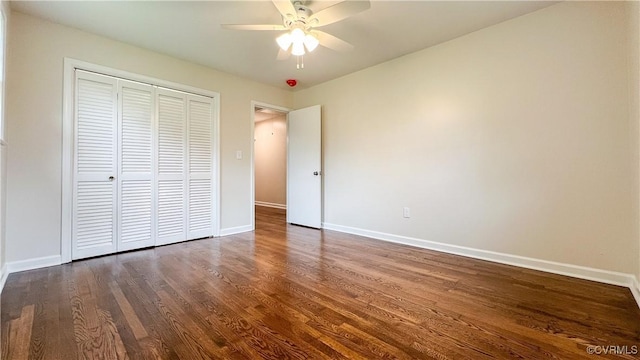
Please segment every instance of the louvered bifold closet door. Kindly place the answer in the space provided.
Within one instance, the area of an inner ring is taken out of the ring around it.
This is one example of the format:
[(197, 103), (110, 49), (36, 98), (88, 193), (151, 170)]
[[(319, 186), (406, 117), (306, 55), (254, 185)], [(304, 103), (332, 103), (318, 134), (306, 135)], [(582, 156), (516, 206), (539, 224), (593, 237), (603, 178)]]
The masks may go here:
[(118, 117), (119, 149), (119, 174), (118, 178), (119, 192), (118, 201), (119, 205), (118, 228), (118, 251), (124, 251), (151, 246), (155, 245), (155, 217), (154, 184), (153, 180), (155, 169), (153, 156), (154, 152), (153, 134), (155, 114), (155, 89), (150, 85), (123, 80), (119, 80), (119, 113)]
[(214, 215), (213, 178), (214, 159), (213, 154), (213, 99), (189, 94), (187, 98), (188, 104), (188, 223), (188, 239), (192, 239), (213, 236)]
[(157, 145), (158, 149), (157, 154), (158, 159), (157, 188), (158, 203), (157, 208), (157, 239), (156, 244), (161, 245), (187, 240), (187, 169), (186, 164), (187, 142), (187, 101), (184, 93), (158, 88), (156, 97), (157, 105)]
[(76, 259), (116, 252), (116, 217), (117, 183), (114, 179), (117, 172), (117, 79), (76, 70), (75, 121), (73, 195), (72, 258)]

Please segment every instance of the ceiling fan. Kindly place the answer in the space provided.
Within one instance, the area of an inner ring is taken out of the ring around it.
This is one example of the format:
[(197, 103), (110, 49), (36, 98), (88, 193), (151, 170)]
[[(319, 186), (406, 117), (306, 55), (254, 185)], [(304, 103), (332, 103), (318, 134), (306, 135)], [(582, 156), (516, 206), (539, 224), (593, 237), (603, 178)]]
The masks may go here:
[[(314, 50), (319, 45), (338, 51), (348, 51), (354, 46), (343, 40), (325, 32), (315, 29), (330, 24), (340, 21), (370, 8), (370, 0), (346, 1), (341, 2), (315, 13), (305, 5), (306, 1), (295, 0), (292, 4), (291, 0), (271, 0), (284, 19), (282, 25), (268, 24), (223, 24), (221, 28), (236, 30), (281, 31), (287, 31), (275, 40), (280, 48), (277, 59), (281, 60), (286, 59), (291, 54), (299, 58), (306, 53)], [(300, 60), (297, 68), (301, 68)]]

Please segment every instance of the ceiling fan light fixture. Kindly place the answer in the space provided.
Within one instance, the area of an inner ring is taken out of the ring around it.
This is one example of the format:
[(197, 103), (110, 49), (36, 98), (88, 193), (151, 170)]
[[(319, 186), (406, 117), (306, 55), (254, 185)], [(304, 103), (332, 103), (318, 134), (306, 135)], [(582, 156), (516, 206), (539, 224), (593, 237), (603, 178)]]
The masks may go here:
[(292, 30), (290, 34), (292, 42), (295, 44), (296, 43), (303, 43), (305, 39), (305, 33), (301, 28), (297, 27)]
[(304, 43), (302, 42), (293, 42), (292, 47), (291, 54), (295, 56), (301, 56), (305, 54)]
[(311, 34), (307, 34), (304, 39), (304, 44), (308, 52), (312, 52), (319, 44), (319, 40), (313, 35)]
[(291, 45), (292, 43), (291, 34), (289, 33), (285, 33), (276, 38), (276, 41), (279, 46), (283, 51), (287, 51)]

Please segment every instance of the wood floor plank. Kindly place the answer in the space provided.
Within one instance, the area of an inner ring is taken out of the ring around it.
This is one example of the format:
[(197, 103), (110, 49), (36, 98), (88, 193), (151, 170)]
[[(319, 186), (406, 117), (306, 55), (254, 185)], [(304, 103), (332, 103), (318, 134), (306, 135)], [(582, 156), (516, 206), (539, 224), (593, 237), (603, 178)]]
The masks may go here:
[[(31, 331), (30, 347), (29, 351), (31, 359), (43, 359), (46, 353), (45, 346), (49, 352), (55, 352), (56, 344), (56, 333), (49, 333), (50, 326), (46, 326), (47, 316), (54, 316), (57, 308), (56, 304), (49, 304), (48, 301), (50, 301), (48, 288), (49, 278), (47, 269), (43, 269), (37, 272), (41, 274), (32, 280), (35, 285), (32, 289), (32, 293), (34, 297), (34, 325)], [(50, 279), (55, 283), (57, 279)], [(47, 310), (51, 307), (51, 311)]]
[(140, 273), (133, 271), (132, 263), (125, 263), (121, 268), (117, 278), (114, 279), (118, 284), (122, 292), (131, 304), (149, 336), (149, 339), (142, 340), (139, 344), (144, 355), (143, 359), (176, 359), (180, 358), (177, 351), (179, 347), (178, 342), (167, 320), (162, 315), (156, 305), (159, 301), (156, 294), (149, 286)]
[(9, 336), (8, 341), (10, 350), (7, 355), (7, 358), (12, 359), (29, 359), (29, 351), (31, 343), (31, 338), (34, 316), (34, 305), (28, 305), (23, 307), (19, 318), (12, 320), (8, 328)]
[[(2, 359), (432, 359), (477, 359), (516, 358), (581, 359), (589, 356), (586, 349), (589, 345), (640, 347), (640, 309), (626, 288), (368, 239), (359, 236), (287, 225), (284, 210), (256, 207), (256, 231), (219, 238), (194, 241), (74, 262), (66, 265), (13, 274), (8, 277), (0, 303)], [(635, 353), (609, 354), (607, 358), (632, 359)]]
[(116, 282), (111, 282), (109, 286), (118, 304), (125, 318), (127, 323), (131, 329), (134, 335), (136, 340), (141, 340), (148, 337), (148, 334), (137, 315), (135, 311)]

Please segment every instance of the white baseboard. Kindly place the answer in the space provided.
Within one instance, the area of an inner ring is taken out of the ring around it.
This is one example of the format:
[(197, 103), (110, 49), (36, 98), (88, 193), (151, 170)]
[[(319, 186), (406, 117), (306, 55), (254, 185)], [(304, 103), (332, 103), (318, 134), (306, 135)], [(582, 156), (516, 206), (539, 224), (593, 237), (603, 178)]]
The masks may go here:
[(6, 262), (2, 267), (0, 271), (0, 295), (2, 291), (6, 282), (8, 275), (9, 275), (7, 267), (7, 266)]
[(58, 265), (62, 265), (61, 257), (59, 254), (54, 256), (50, 256), (31, 259), (25, 260), (20, 261), (10, 262), (6, 264), (8, 273), (12, 273), (29, 270), (41, 268)]
[(630, 274), (610, 271), (575, 265), (544, 260), (484, 250), (436, 242), (415, 238), (396, 235), (363, 229), (328, 223), (323, 223), (323, 229), (332, 230), (400, 244), (409, 245), (432, 250), (515, 266), (599, 282), (626, 287), (630, 288), (640, 308), (640, 289), (637, 278)]
[(250, 232), (254, 230), (252, 226), (250, 225), (243, 225), (245, 226), (232, 227), (230, 228), (220, 229), (220, 236), (225, 236), (246, 232)]
[(255, 206), (270, 207), (270, 208), (285, 209), (285, 211), (287, 207), (286, 204), (281, 204), (266, 202), (259, 201), (255, 201)]
[(630, 287), (630, 289), (639, 307), (640, 307), (640, 280), (636, 277), (634, 276), (632, 284)]

